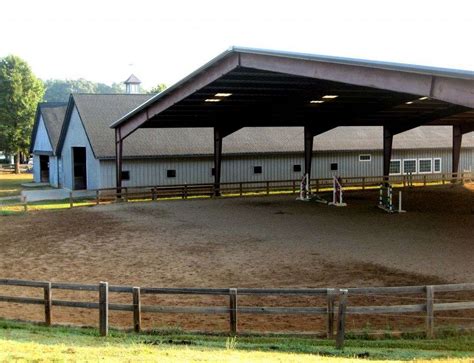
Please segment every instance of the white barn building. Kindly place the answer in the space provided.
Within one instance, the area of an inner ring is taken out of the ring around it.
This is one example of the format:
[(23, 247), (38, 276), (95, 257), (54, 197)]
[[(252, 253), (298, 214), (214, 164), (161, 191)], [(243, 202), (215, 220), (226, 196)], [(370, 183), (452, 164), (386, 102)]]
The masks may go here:
[(37, 108), (30, 146), (30, 151), (33, 155), (33, 171), (34, 181), (38, 183), (48, 183), (52, 186), (59, 187), (59, 176), (58, 159), (56, 152), (60, 134), (66, 111), (67, 103), (40, 103)]
[[(51, 184), (69, 189), (87, 189), (115, 187), (115, 147), (114, 130), (109, 127), (117, 119), (148, 99), (152, 95), (124, 94), (105, 95), (95, 94), (73, 94), (70, 98), (56, 149), (47, 143), (47, 126), (43, 127), (45, 117), (39, 117), (35, 126), (34, 143), (35, 161), (43, 155), (49, 155), (50, 169), (57, 164), (58, 178), (50, 176)], [(123, 186), (134, 186), (209, 183), (213, 183), (213, 130), (209, 128), (182, 129), (140, 129), (124, 140)], [(244, 128), (227, 137), (223, 146), (222, 182), (281, 180), (301, 180), (303, 171), (303, 129), (298, 127), (290, 128)], [(322, 178), (334, 176), (378, 176), (382, 174), (382, 127), (340, 127), (315, 137), (312, 178)], [(414, 129), (397, 135), (394, 139), (391, 174), (451, 172), (452, 131), (450, 126), (428, 126)], [(474, 163), (474, 133), (464, 135), (459, 170), (472, 170)], [(42, 168), (35, 167), (35, 180), (40, 181)], [(41, 107), (42, 113), (55, 107)], [(56, 106), (63, 110), (65, 106)]]

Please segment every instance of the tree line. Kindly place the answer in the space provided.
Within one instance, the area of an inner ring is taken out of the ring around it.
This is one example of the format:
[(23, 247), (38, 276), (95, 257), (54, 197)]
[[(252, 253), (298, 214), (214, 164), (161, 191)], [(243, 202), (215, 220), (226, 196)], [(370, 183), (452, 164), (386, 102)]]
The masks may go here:
[[(84, 79), (70, 80), (51, 79), (43, 81), (35, 76), (27, 62), (16, 56), (10, 55), (0, 59), (0, 151), (7, 155), (15, 155), (15, 172), (19, 173), (21, 156), (28, 154), (36, 109), (39, 102), (67, 102), (71, 93), (98, 93), (102, 94), (125, 93), (125, 86), (121, 83), (114, 83), (110, 85), (89, 81)], [(140, 93), (152, 94), (160, 92), (167, 88), (165, 84), (159, 84), (148, 90), (140, 88)]]

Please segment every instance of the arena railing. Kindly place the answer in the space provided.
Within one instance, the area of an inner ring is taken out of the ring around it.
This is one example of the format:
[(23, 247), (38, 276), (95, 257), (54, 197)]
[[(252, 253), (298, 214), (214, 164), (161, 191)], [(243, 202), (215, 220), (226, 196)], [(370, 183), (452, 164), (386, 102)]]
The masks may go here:
[[(145, 287), (110, 285), (107, 281), (96, 284), (86, 284), (10, 279), (0, 279), (0, 286), (38, 288), (43, 290), (43, 298), (5, 295), (0, 295), (0, 302), (19, 304), (32, 304), (44, 306), (44, 323), (48, 326), (52, 325), (53, 306), (99, 310), (99, 331), (102, 336), (108, 335), (109, 325), (109, 311), (132, 312), (131, 323), (135, 332), (142, 332), (142, 313), (180, 314), (228, 314), (229, 334), (233, 336), (239, 335), (238, 324), (238, 314), (326, 315), (326, 336), (330, 339), (335, 339), (337, 348), (342, 348), (346, 331), (346, 315), (378, 315), (382, 314), (401, 316), (405, 314), (419, 313), (408, 317), (425, 319), (425, 334), (429, 339), (435, 335), (435, 312), (474, 310), (474, 301), (470, 300), (448, 298), (448, 302), (435, 302), (435, 293), (474, 292), (474, 283), (451, 284), (418, 286), (337, 288), (185, 288)], [(141, 301), (144, 295), (215, 295), (228, 297), (228, 306), (179, 306), (143, 305)], [(285, 295), (315, 297), (322, 297), (327, 302), (322, 306), (276, 306), (240, 306), (238, 296), (283, 296)], [(377, 297), (407, 299), (405, 304), (366, 306), (351, 306), (348, 301), (349, 296)], [(53, 299), (53, 290), (91, 291), (100, 293), (97, 301), (77, 301)], [(131, 303), (127, 304), (109, 303), (109, 293), (131, 294)], [(422, 297), (412, 297), (412, 295), (422, 295)], [(419, 303), (413, 304), (413, 299)]]

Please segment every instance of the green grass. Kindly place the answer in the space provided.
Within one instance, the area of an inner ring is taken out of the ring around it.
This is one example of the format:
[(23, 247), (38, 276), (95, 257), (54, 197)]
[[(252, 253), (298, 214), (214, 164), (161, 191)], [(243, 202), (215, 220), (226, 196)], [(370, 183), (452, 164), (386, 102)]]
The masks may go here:
[(18, 174), (4, 173), (0, 173), (0, 198), (3, 197), (20, 195), (22, 189), (21, 184), (29, 182), (32, 182), (33, 178), (32, 174)]
[(116, 361), (211, 362), (234, 361), (258, 362), (277, 361), (283, 362), (344, 361), (348, 358), (366, 357), (370, 359), (387, 360), (409, 360), (444, 359), (449, 358), (451, 362), (459, 361), (467, 362), (474, 357), (474, 335), (450, 336), (443, 339), (410, 339), (376, 340), (347, 339), (344, 351), (335, 350), (333, 341), (315, 339), (307, 337), (275, 336), (248, 336), (233, 338), (222, 336), (187, 334), (174, 330), (136, 334), (113, 330), (107, 338), (99, 337), (96, 329), (71, 327), (47, 327), (25, 323), (0, 320), (0, 361), (24, 360), (31, 361), (99, 360)]

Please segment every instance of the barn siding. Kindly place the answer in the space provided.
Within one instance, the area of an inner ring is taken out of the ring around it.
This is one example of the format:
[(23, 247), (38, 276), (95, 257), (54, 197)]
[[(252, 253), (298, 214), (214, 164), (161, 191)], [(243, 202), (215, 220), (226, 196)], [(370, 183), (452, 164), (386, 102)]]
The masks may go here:
[(44, 122), (42, 115), (40, 118), (38, 125), (36, 136), (34, 141), (33, 152), (34, 153), (36, 152), (51, 153), (54, 151), (53, 150)]
[[(213, 179), (212, 175), (213, 159), (209, 157), (184, 158), (123, 160), (123, 171), (130, 171), (130, 181), (123, 181), (123, 186), (164, 185), (177, 184), (212, 183)], [(301, 179), (303, 172), (293, 172), (293, 165), (298, 164), (304, 169), (304, 159), (302, 154), (291, 154), (287, 155), (235, 156), (223, 156), (221, 182), (280, 180)], [(318, 151), (314, 153), (312, 172), (312, 178), (329, 178), (334, 175), (345, 176), (382, 176), (382, 165), (383, 155), (381, 150), (375, 151), (344, 151), (338, 152)], [(442, 158), (442, 172), (451, 172), (451, 151), (447, 149), (430, 149), (428, 150), (394, 150), (392, 159)], [(115, 164), (113, 160), (101, 160), (100, 165), (100, 188), (115, 187)], [(474, 149), (463, 149), (461, 155), (460, 170), (467, 170), (474, 165)], [(371, 154), (371, 161), (359, 161), (359, 154)], [(168, 169), (176, 169), (176, 178), (167, 178), (166, 173)], [(262, 174), (254, 174), (254, 166), (262, 166)], [(331, 163), (338, 163), (338, 171), (336, 172), (330, 170)]]
[[(39, 155), (50, 155), (54, 153), (44, 122), (42, 115), (40, 115), (37, 131), (34, 142), (32, 150), (33, 150), (33, 176), (34, 182), (41, 183), (40, 168), (40, 160)], [(55, 187), (59, 186), (57, 185), (57, 176), (58, 172), (57, 165), (57, 158), (49, 156), (49, 166), (50, 184)]]
[(62, 161), (61, 165), (62, 183), (61, 183), (64, 188), (73, 189), (73, 183), (72, 178), (73, 174), (72, 155), (72, 147), (86, 147), (87, 179), (87, 188), (92, 189), (99, 188), (100, 186), (99, 162), (94, 155), (76, 107), (72, 112), (68, 129), (65, 138), (62, 150), (61, 157)]

